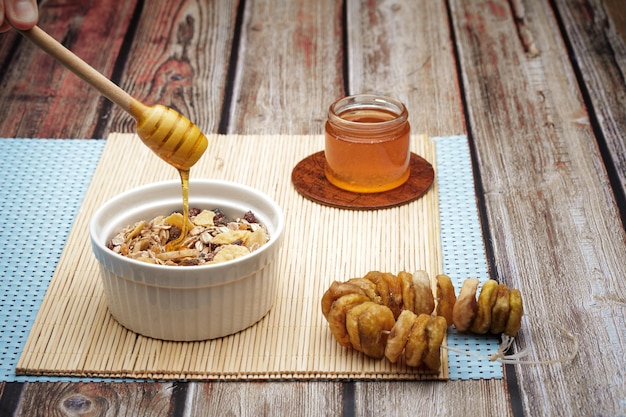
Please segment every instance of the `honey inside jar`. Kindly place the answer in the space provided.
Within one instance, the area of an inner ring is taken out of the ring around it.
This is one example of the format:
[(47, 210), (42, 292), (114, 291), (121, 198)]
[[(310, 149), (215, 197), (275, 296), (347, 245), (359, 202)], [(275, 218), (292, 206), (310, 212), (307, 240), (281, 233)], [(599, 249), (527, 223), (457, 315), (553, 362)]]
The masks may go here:
[(409, 150), (410, 130), (407, 110), (401, 102), (391, 98), (372, 95), (360, 95), (343, 98), (330, 105), (328, 119), (325, 126), (325, 154), (326, 162), (325, 175), (329, 182), (342, 189), (360, 193), (373, 193), (387, 191), (398, 187), (406, 182), (410, 173), (409, 166), (410, 154)]

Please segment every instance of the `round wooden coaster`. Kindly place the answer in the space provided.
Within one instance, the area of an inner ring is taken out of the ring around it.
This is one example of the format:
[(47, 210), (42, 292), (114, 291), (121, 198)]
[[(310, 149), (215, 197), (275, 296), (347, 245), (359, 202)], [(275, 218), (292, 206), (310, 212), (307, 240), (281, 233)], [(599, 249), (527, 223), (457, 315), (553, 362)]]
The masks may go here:
[(434, 170), (431, 164), (417, 154), (411, 153), (410, 158), (410, 175), (408, 180), (401, 186), (385, 192), (375, 193), (356, 193), (340, 189), (329, 182), (324, 175), (326, 160), (322, 150), (305, 158), (296, 165), (292, 172), (292, 182), (299, 193), (310, 200), (333, 207), (360, 210), (371, 210), (398, 206), (415, 200), (422, 196), (430, 187), (434, 180)]

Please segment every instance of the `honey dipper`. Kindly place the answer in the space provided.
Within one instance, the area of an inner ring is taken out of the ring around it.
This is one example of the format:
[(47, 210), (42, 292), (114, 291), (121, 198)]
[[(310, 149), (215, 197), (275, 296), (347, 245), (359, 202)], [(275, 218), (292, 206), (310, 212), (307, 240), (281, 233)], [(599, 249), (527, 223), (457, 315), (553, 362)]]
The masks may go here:
[(162, 105), (148, 106), (137, 100), (66, 48), (40, 28), (36, 26), (29, 30), (16, 30), (100, 92), (102, 94), (134, 117), (137, 123), (136, 129), (139, 136), (145, 144), (163, 160), (180, 170), (187, 171), (200, 159), (208, 145), (208, 140), (198, 127), (185, 117), (174, 110)]

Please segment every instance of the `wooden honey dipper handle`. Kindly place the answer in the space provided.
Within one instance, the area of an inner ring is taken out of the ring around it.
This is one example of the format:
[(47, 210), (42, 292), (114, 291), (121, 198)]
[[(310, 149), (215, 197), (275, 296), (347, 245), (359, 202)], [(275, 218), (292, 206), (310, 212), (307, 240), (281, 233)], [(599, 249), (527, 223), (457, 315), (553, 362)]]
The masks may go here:
[(137, 112), (145, 106), (135, 99), (122, 89), (106, 77), (92, 67), (36, 25), (31, 30), (22, 30), (16, 29), (18, 32), (38, 46), (47, 53), (56, 59), (86, 82), (94, 87), (103, 95), (118, 105), (134, 117), (137, 117)]
[(56, 59), (82, 79), (134, 117), (137, 122), (137, 132), (142, 141), (161, 158), (178, 169), (185, 171), (195, 164), (203, 154), (207, 147), (207, 139), (197, 126), (188, 119), (173, 110), (161, 105), (147, 106), (135, 99), (122, 89), (77, 56), (37, 26), (25, 31), (15, 29), (20, 33)]

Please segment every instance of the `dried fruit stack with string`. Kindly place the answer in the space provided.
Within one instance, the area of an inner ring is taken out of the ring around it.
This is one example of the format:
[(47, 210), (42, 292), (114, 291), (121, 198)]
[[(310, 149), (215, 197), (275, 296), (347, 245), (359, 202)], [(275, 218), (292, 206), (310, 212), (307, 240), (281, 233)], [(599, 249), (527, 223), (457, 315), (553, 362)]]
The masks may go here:
[(477, 278), (468, 278), (463, 284), (457, 299), (451, 279), (446, 275), (436, 275), (436, 299), (428, 275), (425, 271), (417, 271), (413, 274), (403, 271), (396, 275), (390, 273), (371, 271), (361, 278), (352, 278), (345, 282), (335, 281), (324, 294), (321, 301), (322, 312), (329, 324), (330, 331), (342, 346), (353, 348), (372, 358), (385, 358), (394, 363), (403, 358), (405, 364), (414, 367), (423, 367), (427, 370), (437, 372), (440, 367), (440, 349), (448, 327), (453, 325), (461, 332), (502, 334), (509, 338), (514, 338), (521, 327), (523, 307), (520, 291), (508, 287), (493, 280), (486, 280), (476, 298), (479, 282)]

